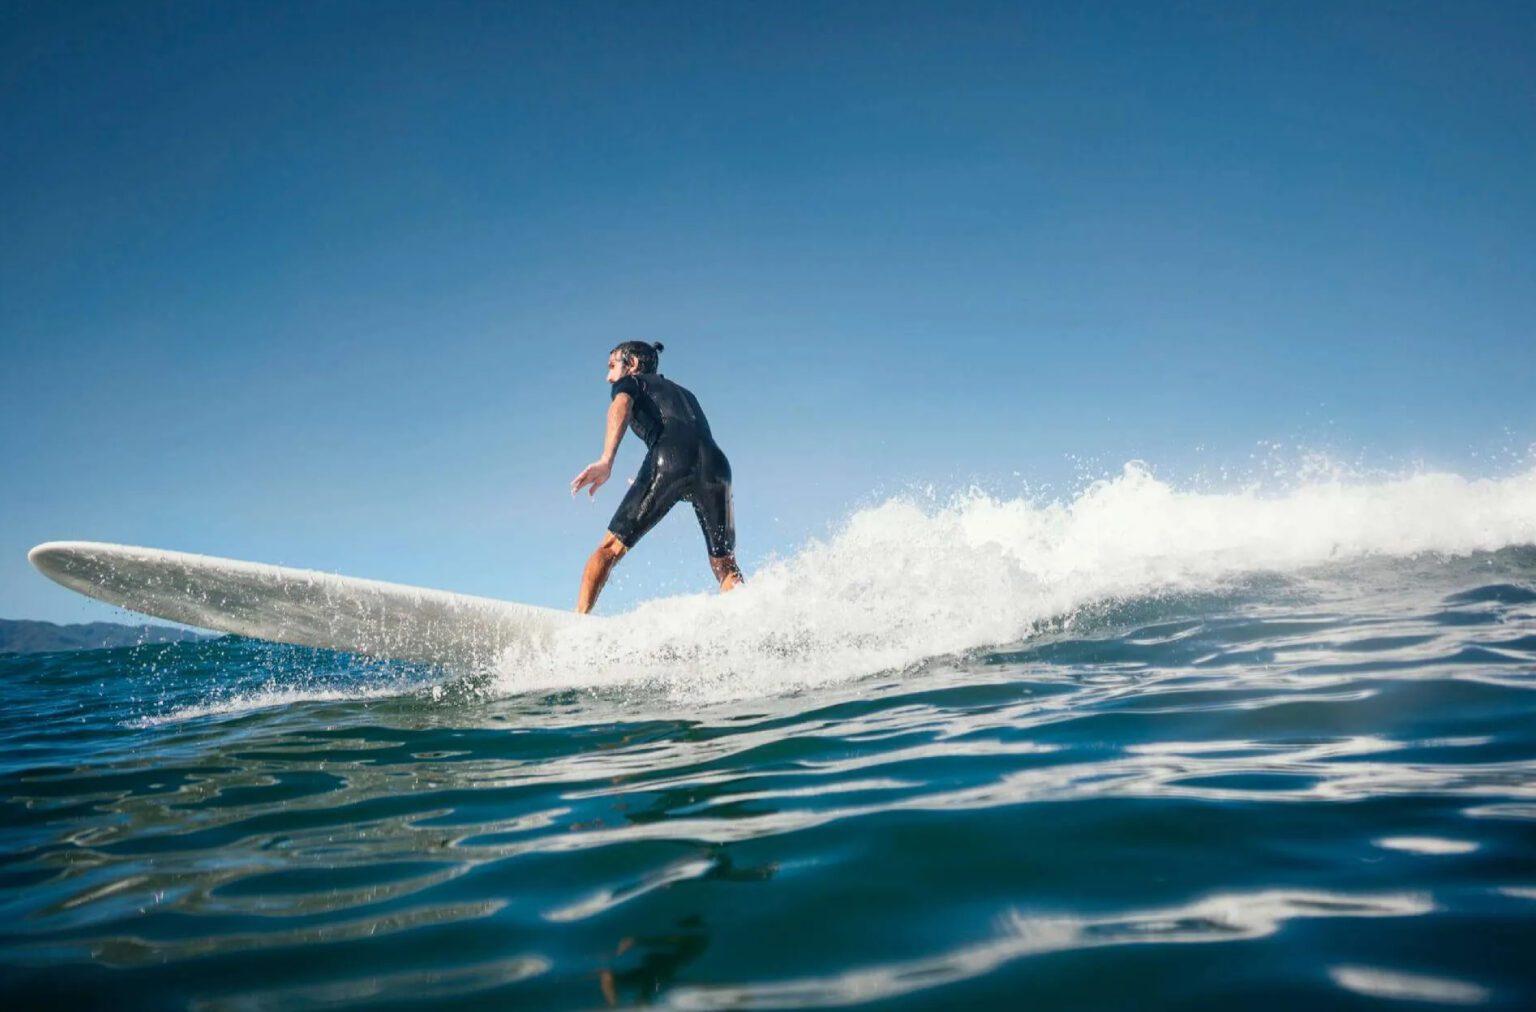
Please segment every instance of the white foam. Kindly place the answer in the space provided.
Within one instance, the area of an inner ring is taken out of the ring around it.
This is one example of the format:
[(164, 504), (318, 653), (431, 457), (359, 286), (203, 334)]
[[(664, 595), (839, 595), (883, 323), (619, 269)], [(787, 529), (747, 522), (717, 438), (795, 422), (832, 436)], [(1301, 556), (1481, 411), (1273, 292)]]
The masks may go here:
[(1315, 479), (1276, 495), (1257, 488), (1221, 494), (1176, 490), (1140, 463), (1130, 463), (1117, 478), (1097, 482), (1069, 501), (1005, 500), (973, 493), (938, 506), (903, 497), (854, 513), (835, 534), (750, 574), (747, 586), (726, 596), (698, 595), (652, 601), (610, 622), (579, 624), (558, 633), (549, 649), (506, 655), (492, 684), (501, 692), (643, 684), (695, 702), (776, 693), (912, 666), (927, 659), (1022, 640), (1041, 623), (1094, 603), (1160, 593), (1219, 589), (1225, 581), (1256, 572), (1284, 572), (1375, 556), (1458, 555), (1536, 542), (1536, 468), (1499, 479), (1470, 480), (1448, 473), (1422, 473), (1391, 480)]
[(420, 689), (420, 685), (409, 685), (393, 682), (385, 685), (372, 684), (365, 686), (339, 688), (295, 687), (280, 687), (270, 684), (256, 690), (223, 695), (205, 702), (178, 707), (163, 713), (145, 716), (128, 722), (127, 726), (145, 728), (208, 717), (236, 716), (252, 711), (300, 703), (380, 699), (394, 697)]

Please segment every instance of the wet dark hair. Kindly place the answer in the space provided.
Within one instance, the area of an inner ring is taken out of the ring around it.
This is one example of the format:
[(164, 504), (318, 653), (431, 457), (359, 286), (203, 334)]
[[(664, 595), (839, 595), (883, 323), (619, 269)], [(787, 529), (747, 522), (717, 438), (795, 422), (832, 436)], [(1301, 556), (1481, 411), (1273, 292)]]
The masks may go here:
[(640, 341), (627, 341), (619, 344), (611, 351), (621, 355), (621, 361), (632, 360), (637, 363), (639, 373), (655, 373), (658, 367), (660, 354), (664, 349), (662, 342), (651, 343)]

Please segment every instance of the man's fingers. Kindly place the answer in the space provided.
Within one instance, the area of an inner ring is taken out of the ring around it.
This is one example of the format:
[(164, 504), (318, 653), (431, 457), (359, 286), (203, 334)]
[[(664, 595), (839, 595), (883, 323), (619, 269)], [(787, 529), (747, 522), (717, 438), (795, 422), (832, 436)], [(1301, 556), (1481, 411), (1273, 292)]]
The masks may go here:
[(571, 495), (575, 495), (584, 487), (590, 485), (590, 495), (594, 497), (597, 489), (608, 479), (596, 471), (596, 465), (588, 465), (571, 483)]

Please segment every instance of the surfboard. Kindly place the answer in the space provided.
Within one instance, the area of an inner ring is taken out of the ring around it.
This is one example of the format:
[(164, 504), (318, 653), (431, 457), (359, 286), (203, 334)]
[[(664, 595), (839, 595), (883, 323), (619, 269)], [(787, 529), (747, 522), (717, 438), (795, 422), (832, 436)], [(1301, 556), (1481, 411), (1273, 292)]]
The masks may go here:
[(572, 622), (601, 620), (547, 608), (328, 573), (181, 552), (95, 542), (63, 541), (41, 544), (30, 551), (29, 560), (42, 574), (81, 594), (151, 616), (201, 628), (272, 641), (363, 654), (381, 658), (438, 663), (476, 664), (494, 659), (511, 646), (538, 646)]

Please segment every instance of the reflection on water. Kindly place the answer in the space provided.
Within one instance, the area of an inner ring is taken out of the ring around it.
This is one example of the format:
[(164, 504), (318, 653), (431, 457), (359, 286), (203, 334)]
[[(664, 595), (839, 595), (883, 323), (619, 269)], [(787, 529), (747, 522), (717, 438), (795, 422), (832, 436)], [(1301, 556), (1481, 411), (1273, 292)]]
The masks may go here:
[(1342, 988), (1372, 997), (1456, 1005), (1475, 1005), (1485, 1003), (1491, 995), (1487, 988), (1465, 982), (1383, 969), (1352, 966), (1331, 968), (1330, 976)]
[(679, 988), (672, 1003), (683, 1008), (789, 1008), (839, 1006), (902, 996), (989, 973), (1012, 960), (1051, 952), (1119, 945), (1224, 942), (1264, 937), (1276, 931), (1288, 920), (1299, 917), (1384, 917), (1426, 914), (1433, 908), (1426, 898), (1414, 896), (1344, 896), (1321, 893), (1262, 892), (1216, 896), (1187, 906), (1091, 918), (1064, 916), (1030, 916), (1016, 912), (1006, 915), (997, 936), (987, 942), (923, 958), (845, 970), (831, 977), (782, 981), (771, 984)]
[[(1493, 586), (1299, 590), (1242, 601), (1135, 603), (1136, 623), (1117, 625), (1113, 609), (1018, 645), (816, 690), (692, 706), (669, 690), (632, 689), (493, 699), (462, 683), (391, 671), (410, 688), (380, 698), (371, 665), (237, 641), (0, 660), (13, 703), (0, 728), (4, 800), (0, 858), (0, 986), (20, 998), (247, 1009), (359, 1005), (403, 999), (577, 1008), (653, 1003), (687, 1008), (818, 1007), (897, 999), (1115, 1008), (1226, 1003), (1278, 1008), (1361, 999), (1517, 1007), (1536, 1002), (1536, 985), (1520, 954), (1536, 949), (1536, 606), (1520, 590), (1536, 566), (1516, 554)], [(209, 704), (210, 679), (259, 684), (305, 663), (319, 683), (311, 696), (258, 710)]]

